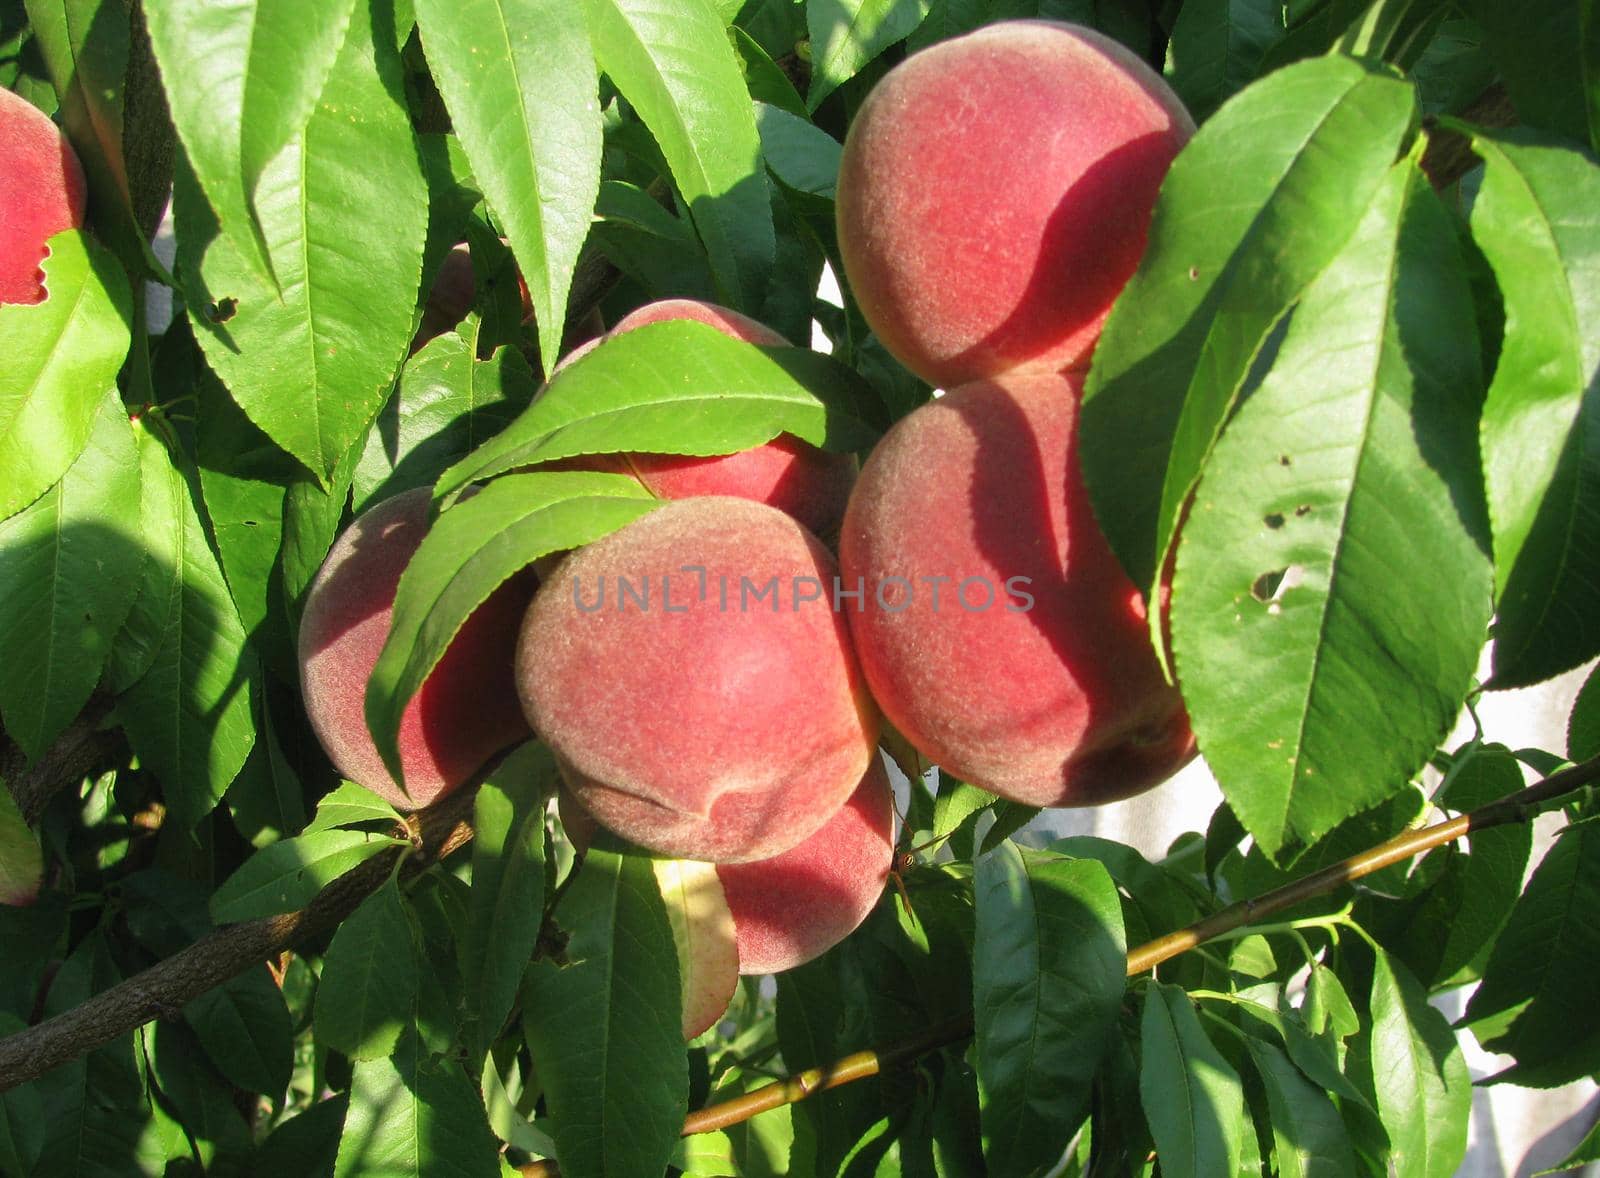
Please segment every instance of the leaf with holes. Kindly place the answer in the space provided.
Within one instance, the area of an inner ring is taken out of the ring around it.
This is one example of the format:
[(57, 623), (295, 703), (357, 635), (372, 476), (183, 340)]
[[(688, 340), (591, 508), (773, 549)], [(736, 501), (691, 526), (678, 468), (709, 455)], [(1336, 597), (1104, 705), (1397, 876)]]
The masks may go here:
[(1490, 569), (1473, 421), (1481, 384), (1470, 292), (1446, 213), (1412, 160), (1393, 168), (1354, 236), (1307, 289), (1272, 368), (1229, 424), (1211, 456), (1180, 539), (1170, 612), (1175, 660), (1200, 746), (1236, 814), (1264, 852), (1273, 857), (1315, 840), (1348, 817), (1384, 801), (1420, 769), (1451, 726), (1469, 689), (1490, 611)]
[(1085, 479), (1112, 547), (1136, 583), (1148, 591), (1165, 563), (1191, 490), (1273, 327), (1354, 232), (1416, 118), (1411, 86), (1348, 58), (1326, 57), (1286, 67), (1240, 93), (1201, 128), (1165, 177), (1140, 267), (1115, 304), (1095, 353), (1080, 425)]

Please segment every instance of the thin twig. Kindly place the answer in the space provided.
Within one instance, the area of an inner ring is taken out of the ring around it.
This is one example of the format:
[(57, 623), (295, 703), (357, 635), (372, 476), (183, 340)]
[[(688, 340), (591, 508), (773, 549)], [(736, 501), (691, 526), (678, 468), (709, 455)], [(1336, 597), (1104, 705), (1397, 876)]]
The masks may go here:
[[(1401, 835), (1366, 851), (1253, 899), (1235, 904), (1189, 926), (1138, 947), (1128, 953), (1127, 975), (1136, 976), (1205, 942), (1257, 922), (1261, 919), (1472, 832), (1531, 819), (1543, 804), (1600, 780), (1600, 757), (1563, 769), (1519, 792), (1470, 813)], [(726, 1128), (761, 1113), (801, 1101), (814, 1093), (875, 1075), (939, 1048), (962, 1041), (974, 1032), (970, 1013), (905, 1041), (847, 1056), (828, 1067), (811, 1069), (691, 1113), (682, 1130), (684, 1136)]]
[(185, 1004), (248, 969), (333, 929), (388, 880), (402, 851), (412, 850), (401, 868), (402, 878), (413, 877), (469, 841), (473, 833), (470, 824), (475, 788), (463, 788), (406, 820), (405, 833), (413, 845), (380, 852), (330, 883), (306, 907), (294, 912), (228, 925), (213, 932), (174, 955), (54, 1017), (0, 1040), (0, 1092), (13, 1088), (116, 1039), (152, 1019), (171, 1016)]

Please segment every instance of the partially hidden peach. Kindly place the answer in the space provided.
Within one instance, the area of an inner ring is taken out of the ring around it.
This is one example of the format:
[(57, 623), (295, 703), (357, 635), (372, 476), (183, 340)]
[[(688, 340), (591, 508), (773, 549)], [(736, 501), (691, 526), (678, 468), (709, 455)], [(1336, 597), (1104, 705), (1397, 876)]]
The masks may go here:
[(522, 630), (517, 657), (517, 680), (527, 719), (556, 756), (569, 789), (594, 817), (632, 843), (674, 857), (733, 862), (771, 857), (796, 845), (826, 822), (854, 790), (875, 750), (879, 718), (860, 678), (845, 621), (831, 606), (836, 566), (830, 552), (800, 524), (775, 508), (732, 497), (699, 497), (671, 502), (567, 557), (533, 601)]
[[(725, 1008), (731, 995), (713, 981), (720, 977), (723, 929), (737, 948), (737, 973), (748, 975), (778, 973), (810, 961), (842, 941), (862, 923), (884, 891), (893, 862), (894, 798), (880, 757), (875, 755), (851, 798), (823, 826), (798, 845), (772, 858), (743, 863), (707, 865), (720, 883), (719, 900), (695, 878), (660, 865), (694, 863), (686, 860), (658, 860), (657, 873), (683, 958), (688, 945), (698, 946), (699, 968), (688, 967), (700, 980), (685, 989), (687, 1038), (699, 1033)], [(597, 821), (563, 788), (558, 804), (564, 830), (576, 849), (585, 851), (598, 829)], [(689, 929), (680, 928), (684, 914), (690, 915)], [(679, 893), (698, 897), (693, 903), (684, 902)], [(712, 1019), (701, 1021), (713, 1005)]]
[[(660, 499), (679, 499), (700, 495), (729, 495), (766, 503), (788, 513), (821, 537), (831, 535), (837, 528), (857, 472), (854, 455), (831, 453), (786, 434), (771, 441), (733, 454), (706, 457), (645, 453), (593, 457), (597, 466), (631, 473)], [(735, 339), (763, 346), (788, 346), (789, 340), (761, 323), (730, 309), (692, 299), (665, 299), (642, 306), (620, 319), (605, 338), (611, 338), (651, 323), (686, 319), (704, 323)], [(557, 370), (578, 357), (572, 356), (558, 364)]]
[(927, 381), (945, 388), (1028, 364), (1059, 370), (1085, 366), (1105, 316), (1143, 253), (1152, 207), (1168, 165), (1195, 129), (1182, 104), (1158, 74), (1120, 44), (1092, 30), (1053, 20), (999, 22), (915, 53), (886, 75), (866, 98), (847, 134), (837, 188), (837, 228), (846, 277), (866, 319), (890, 352)]
[(775, 974), (812, 960), (843, 940), (863, 922), (882, 894), (893, 862), (893, 797), (881, 758), (875, 754), (865, 776), (843, 808), (801, 844), (772, 858), (750, 863), (717, 865), (716, 870), (734, 921), (740, 974)]
[(841, 571), (847, 588), (863, 588), (861, 607), (847, 611), (863, 671), (886, 717), (926, 757), (973, 784), (1019, 802), (1042, 806), (1088, 805), (1124, 798), (1160, 783), (1193, 755), (1194, 743), (1180, 695), (1163, 677), (1150, 644), (1143, 598), (1121, 569), (1093, 515), (1076, 454), (1075, 427), (1082, 377), (1031, 370), (961, 387), (903, 417), (884, 437), (866, 464), (847, 511), (841, 538)]
[(0, 88), (0, 304), (35, 304), (45, 299), (41, 264), (46, 255), (48, 238), (64, 230), (83, 225), (87, 188), (81, 165), (61, 131), (52, 120), (17, 94)]
[(496, 753), (530, 735), (517, 700), (513, 671), (516, 636), (534, 584), (524, 573), (501, 586), (470, 616), (402, 716), (398, 740), (405, 793), (386, 769), (367, 728), (364, 711), (366, 686), (388, 634), (398, 581), (427, 531), (430, 490), (418, 487), (369, 507), (340, 535), (308, 592), (298, 640), (303, 696), (313, 728), (338, 771), (404, 811), (423, 807), (464, 783)]

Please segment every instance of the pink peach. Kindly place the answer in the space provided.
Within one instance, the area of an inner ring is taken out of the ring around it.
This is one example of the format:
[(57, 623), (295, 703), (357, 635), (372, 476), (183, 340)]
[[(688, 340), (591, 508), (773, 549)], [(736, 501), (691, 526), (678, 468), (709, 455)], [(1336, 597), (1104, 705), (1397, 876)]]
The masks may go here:
[(573, 795), (600, 822), (635, 844), (670, 856), (724, 862), (769, 858), (799, 843), (822, 825), (851, 795), (875, 751), (878, 717), (861, 681), (845, 622), (829, 601), (837, 566), (828, 550), (801, 525), (775, 508), (732, 497), (699, 497), (671, 502), (571, 555), (536, 596), (523, 626), (517, 658), (518, 685), (529, 722), (554, 752)]
[(887, 74), (864, 101), (846, 137), (837, 189), (837, 229), (847, 280), (869, 324), (892, 353), (923, 379), (945, 388), (1028, 364), (1058, 370), (1085, 367), (1108, 309), (1138, 264), (1160, 182), (1195, 127), (1179, 100), (1156, 72), (1116, 41), (1087, 28), (1044, 19), (999, 22), (917, 52)]
[(339, 537), (308, 592), (298, 640), (302, 687), (311, 725), (338, 771), (403, 811), (423, 807), (464, 783), (496, 753), (530, 735), (516, 698), (513, 661), (517, 633), (533, 587), (526, 574), (503, 584), (470, 616), (402, 716), (398, 740), (405, 793), (386, 768), (367, 728), (364, 709), (367, 683), (388, 635), (398, 581), (427, 531), (430, 491), (420, 487), (389, 498), (364, 511)]
[(1074, 432), (1082, 377), (1031, 370), (961, 387), (903, 417), (874, 449), (852, 496), (841, 535), (841, 570), (847, 587), (864, 587), (863, 606), (848, 613), (864, 675), (887, 718), (924, 756), (965, 780), (1016, 801), (1039, 806), (1087, 805), (1123, 798), (1158, 784), (1193, 756), (1194, 743), (1180, 694), (1165, 682), (1150, 644), (1142, 595), (1124, 574), (1093, 516), (1078, 462)]

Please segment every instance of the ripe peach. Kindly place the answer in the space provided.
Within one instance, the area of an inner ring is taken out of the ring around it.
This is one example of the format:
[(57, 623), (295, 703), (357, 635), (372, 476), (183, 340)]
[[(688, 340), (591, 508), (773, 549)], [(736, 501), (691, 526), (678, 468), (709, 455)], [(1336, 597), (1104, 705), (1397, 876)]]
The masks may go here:
[(530, 734), (516, 699), (512, 654), (522, 616), (532, 592), (532, 582), (522, 575), (504, 584), (471, 615), (402, 716), (398, 743), (407, 793), (402, 792), (384, 765), (367, 728), (364, 711), (366, 686), (388, 634), (398, 580), (426, 533), (430, 489), (421, 487), (389, 498), (365, 510), (339, 537), (308, 592), (299, 638), (302, 687), (311, 724), (334, 765), (344, 775), (403, 810), (423, 807), (468, 780), (492, 755)]
[(1162, 78), (1120, 44), (1092, 30), (1052, 20), (1020, 20), (994, 24), (915, 53), (883, 78), (864, 102), (847, 135), (837, 189), (838, 233), (846, 276), (866, 318), (890, 352), (925, 380), (946, 388), (1029, 364), (1059, 370), (1085, 366), (1110, 306), (1137, 266), (1159, 185), (1171, 161), (1193, 132), (1193, 122)]
[(12, 92), (0, 88), (0, 211), (0, 304), (35, 304), (45, 299), (41, 266), (49, 236), (82, 225), (87, 193), (84, 175), (77, 157), (56, 124), (26, 100)]
[[(780, 435), (769, 443), (731, 454), (711, 457), (637, 453), (619, 456), (625, 467), (659, 498), (678, 499), (699, 495), (730, 495), (766, 503), (793, 516), (815, 533), (825, 537), (837, 528), (858, 468), (853, 454), (833, 454), (788, 435)], [(787, 346), (789, 341), (770, 328), (736, 311), (692, 299), (667, 299), (644, 305), (620, 319), (607, 338), (656, 322), (690, 319), (716, 328), (732, 338), (764, 346)]]
[[(468, 243), (462, 242), (452, 247), (441, 260), (422, 310), (422, 314), (411, 347), (413, 354), (434, 338), (456, 328), (473, 308), (477, 296), (476, 276)], [(519, 272), (517, 278), (523, 322), (531, 321), (533, 314), (530, 291)]]
[[(882, 894), (893, 860), (893, 796), (880, 756), (874, 755), (862, 780), (845, 804), (802, 843), (769, 859), (711, 865), (720, 884), (721, 903), (705, 897), (672, 913), (678, 942), (719, 946), (725, 921), (737, 946), (737, 973), (749, 975), (782, 972), (818, 957), (857, 929)], [(599, 825), (564, 787), (559, 793), (558, 806), (563, 828), (577, 851), (586, 851)], [(700, 1032), (726, 1008), (728, 997), (719, 986), (706, 986), (704, 995), (686, 990), (686, 1010), (707, 1011), (716, 1006), (710, 1017), (686, 1018), (686, 1039)], [(692, 916), (690, 935), (679, 928), (683, 912)], [(664, 894), (672, 877), (658, 869)], [(713, 948), (701, 955), (718, 961), (720, 951)]]
[(875, 754), (863, 779), (845, 805), (804, 842), (772, 858), (750, 863), (717, 865), (716, 870), (733, 918), (741, 974), (777, 973), (810, 961), (840, 942), (863, 922), (883, 892), (893, 860), (893, 797), (881, 758)]
[(517, 679), (527, 719), (554, 752), (575, 798), (601, 822), (633, 843), (670, 856), (730, 862), (771, 857), (799, 843), (824, 823), (852, 793), (876, 747), (878, 717), (860, 677), (845, 621), (831, 606), (836, 563), (818, 539), (776, 508), (728, 496), (675, 500), (571, 555), (534, 598), (518, 646)]
[(1193, 755), (1194, 743), (1179, 693), (1164, 681), (1149, 642), (1143, 598), (1119, 566), (1093, 516), (1078, 464), (1074, 431), (1082, 376), (1033, 369), (961, 387), (902, 418), (875, 448), (850, 501), (841, 538), (841, 570), (847, 590), (864, 582), (863, 607), (848, 614), (864, 674), (885, 715), (924, 756), (976, 785), (1028, 805), (1094, 805), (1126, 797), (1160, 783)]

